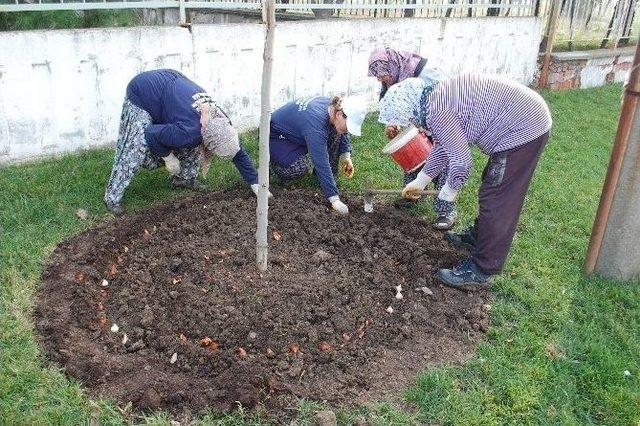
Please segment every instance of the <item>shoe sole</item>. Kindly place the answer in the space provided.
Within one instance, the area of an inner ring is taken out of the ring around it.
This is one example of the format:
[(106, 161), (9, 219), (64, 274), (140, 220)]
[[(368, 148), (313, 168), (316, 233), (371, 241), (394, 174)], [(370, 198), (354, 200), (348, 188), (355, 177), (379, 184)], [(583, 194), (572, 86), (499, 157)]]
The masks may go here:
[(453, 223), (449, 225), (440, 225), (435, 223), (432, 225), (434, 229), (446, 231), (452, 229), (455, 224), (456, 223)]
[(457, 242), (450, 240), (445, 234), (445, 240), (454, 247), (460, 249), (465, 249), (471, 251), (475, 250), (476, 247), (470, 244), (462, 242)]
[(438, 280), (444, 285), (450, 288), (466, 292), (475, 292), (484, 290), (488, 290), (492, 284), (490, 282), (486, 283), (479, 283), (475, 282), (471, 283), (467, 283), (462, 285), (455, 285), (447, 282), (443, 280), (438, 277)]

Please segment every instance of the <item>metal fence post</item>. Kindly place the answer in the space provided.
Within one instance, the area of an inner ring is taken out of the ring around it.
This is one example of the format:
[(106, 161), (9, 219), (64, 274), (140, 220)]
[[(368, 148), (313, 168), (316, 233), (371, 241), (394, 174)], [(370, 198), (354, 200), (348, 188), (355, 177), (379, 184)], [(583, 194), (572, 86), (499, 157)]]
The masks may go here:
[(186, 24), (186, 15), (185, 0), (179, 0), (179, 18), (180, 24)]

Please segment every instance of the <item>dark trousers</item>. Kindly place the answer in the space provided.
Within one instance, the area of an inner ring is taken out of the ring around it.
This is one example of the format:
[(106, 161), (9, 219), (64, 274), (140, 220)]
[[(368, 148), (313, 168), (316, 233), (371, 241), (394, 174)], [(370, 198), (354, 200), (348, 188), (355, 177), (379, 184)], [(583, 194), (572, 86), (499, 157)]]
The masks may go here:
[(479, 191), (479, 213), (473, 230), (476, 238), (476, 249), (473, 258), (477, 265), (487, 274), (496, 274), (501, 271), (506, 260), (513, 238), (527, 191), (539, 158), (549, 137), (549, 131), (541, 136), (519, 147), (491, 155), (482, 175), (482, 181)]

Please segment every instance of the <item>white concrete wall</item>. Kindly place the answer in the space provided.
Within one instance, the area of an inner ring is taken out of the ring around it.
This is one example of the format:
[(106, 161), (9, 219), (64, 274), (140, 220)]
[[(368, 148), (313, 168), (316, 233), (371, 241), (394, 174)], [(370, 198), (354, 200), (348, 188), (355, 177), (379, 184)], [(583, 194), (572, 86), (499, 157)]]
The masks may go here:
[[(602, 87), (607, 83), (607, 75), (614, 73), (613, 82), (623, 82), (627, 79), (629, 72), (628, 70), (631, 66), (633, 62), (633, 54), (630, 55), (619, 55), (597, 58), (592, 58), (588, 60), (585, 66), (580, 72), (581, 82), (580, 88)], [(624, 69), (620, 69), (619, 64), (629, 64)]]
[[(244, 129), (258, 125), (262, 61), (263, 27), (256, 24), (231, 24), (227, 25), (196, 25), (192, 29), (156, 27), (113, 29), (15, 32), (0, 33), (0, 163), (57, 154), (114, 143), (117, 135), (121, 105), (128, 80), (143, 70), (165, 67), (180, 70), (208, 90), (229, 113), (238, 127)], [(277, 28), (274, 70), (273, 105), (278, 106), (299, 96), (314, 94), (365, 94), (374, 108), (379, 86), (375, 79), (366, 77), (368, 55), (373, 46), (384, 45), (417, 51), (451, 75), (463, 72), (497, 73), (509, 76), (527, 84), (531, 82), (535, 71), (541, 24), (536, 18), (472, 18), (449, 20), (432, 19), (342, 20), (292, 22), (280, 23)]]

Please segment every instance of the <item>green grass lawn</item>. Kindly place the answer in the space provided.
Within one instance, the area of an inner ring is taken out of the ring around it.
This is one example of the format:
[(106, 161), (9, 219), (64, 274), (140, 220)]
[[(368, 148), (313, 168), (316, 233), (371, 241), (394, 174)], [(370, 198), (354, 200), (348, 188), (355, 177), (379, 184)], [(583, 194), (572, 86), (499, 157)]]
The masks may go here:
[[(369, 409), (338, 412), (340, 423), (349, 424), (358, 416), (366, 416), (373, 424), (585, 424), (640, 425), (640, 283), (620, 283), (598, 278), (583, 278), (581, 268), (616, 128), (620, 104), (620, 85), (605, 88), (544, 94), (555, 118), (552, 136), (535, 176), (506, 269), (493, 288), (497, 298), (491, 309), (492, 326), (474, 358), (463, 366), (447, 366), (423, 373), (405, 396), (417, 408), (408, 413), (381, 402)], [(161, 413), (145, 419), (132, 417), (127, 407), (118, 407), (105, 400), (90, 400), (79, 385), (48, 364), (39, 352), (30, 318), (43, 260), (61, 240), (110, 217), (100, 201), (111, 166), (112, 150), (104, 149), (42, 162), (0, 168), (2, 291), (1, 299), (0, 420), (1, 424), (82, 424), (98, 418), (104, 425), (144, 421), (155, 424), (169, 424), (169, 417)], [(355, 140), (356, 178), (339, 182), (344, 191), (359, 189), (367, 176), (379, 187), (400, 187), (401, 174), (396, 166), (379, 152), (384, 143), (380, 125), (370, 116), (362, 137)], [(125, 206), (133, 211), (186, 193), (170, 189), (166, 171), (142, 172), (132, 183), (125, 198)], [(477, 208), (476, 194), (484, 158), (476, 152), (473, 176), (460, 198), (461, 228), (472, 221)], [(239, 183), (240, 177), (230, 164), (219, 161), (213, 164), (208, 183), (214, 189)], [(211, 415), (200, 419), (199, 424), (258, 424), (261, 420), (242, 413), (224, 416)], [(306, 424), (318, 404), (302, 403), (295, 424)], [(92, 218), (84, 223), (74, 216), (77, 208), (88, 208)], [(256, 156), (256, 140), (255, 133), (244, 135), (245, 142)], [(432, 215), (428, 206), (422, 206), (419, 213)]]

